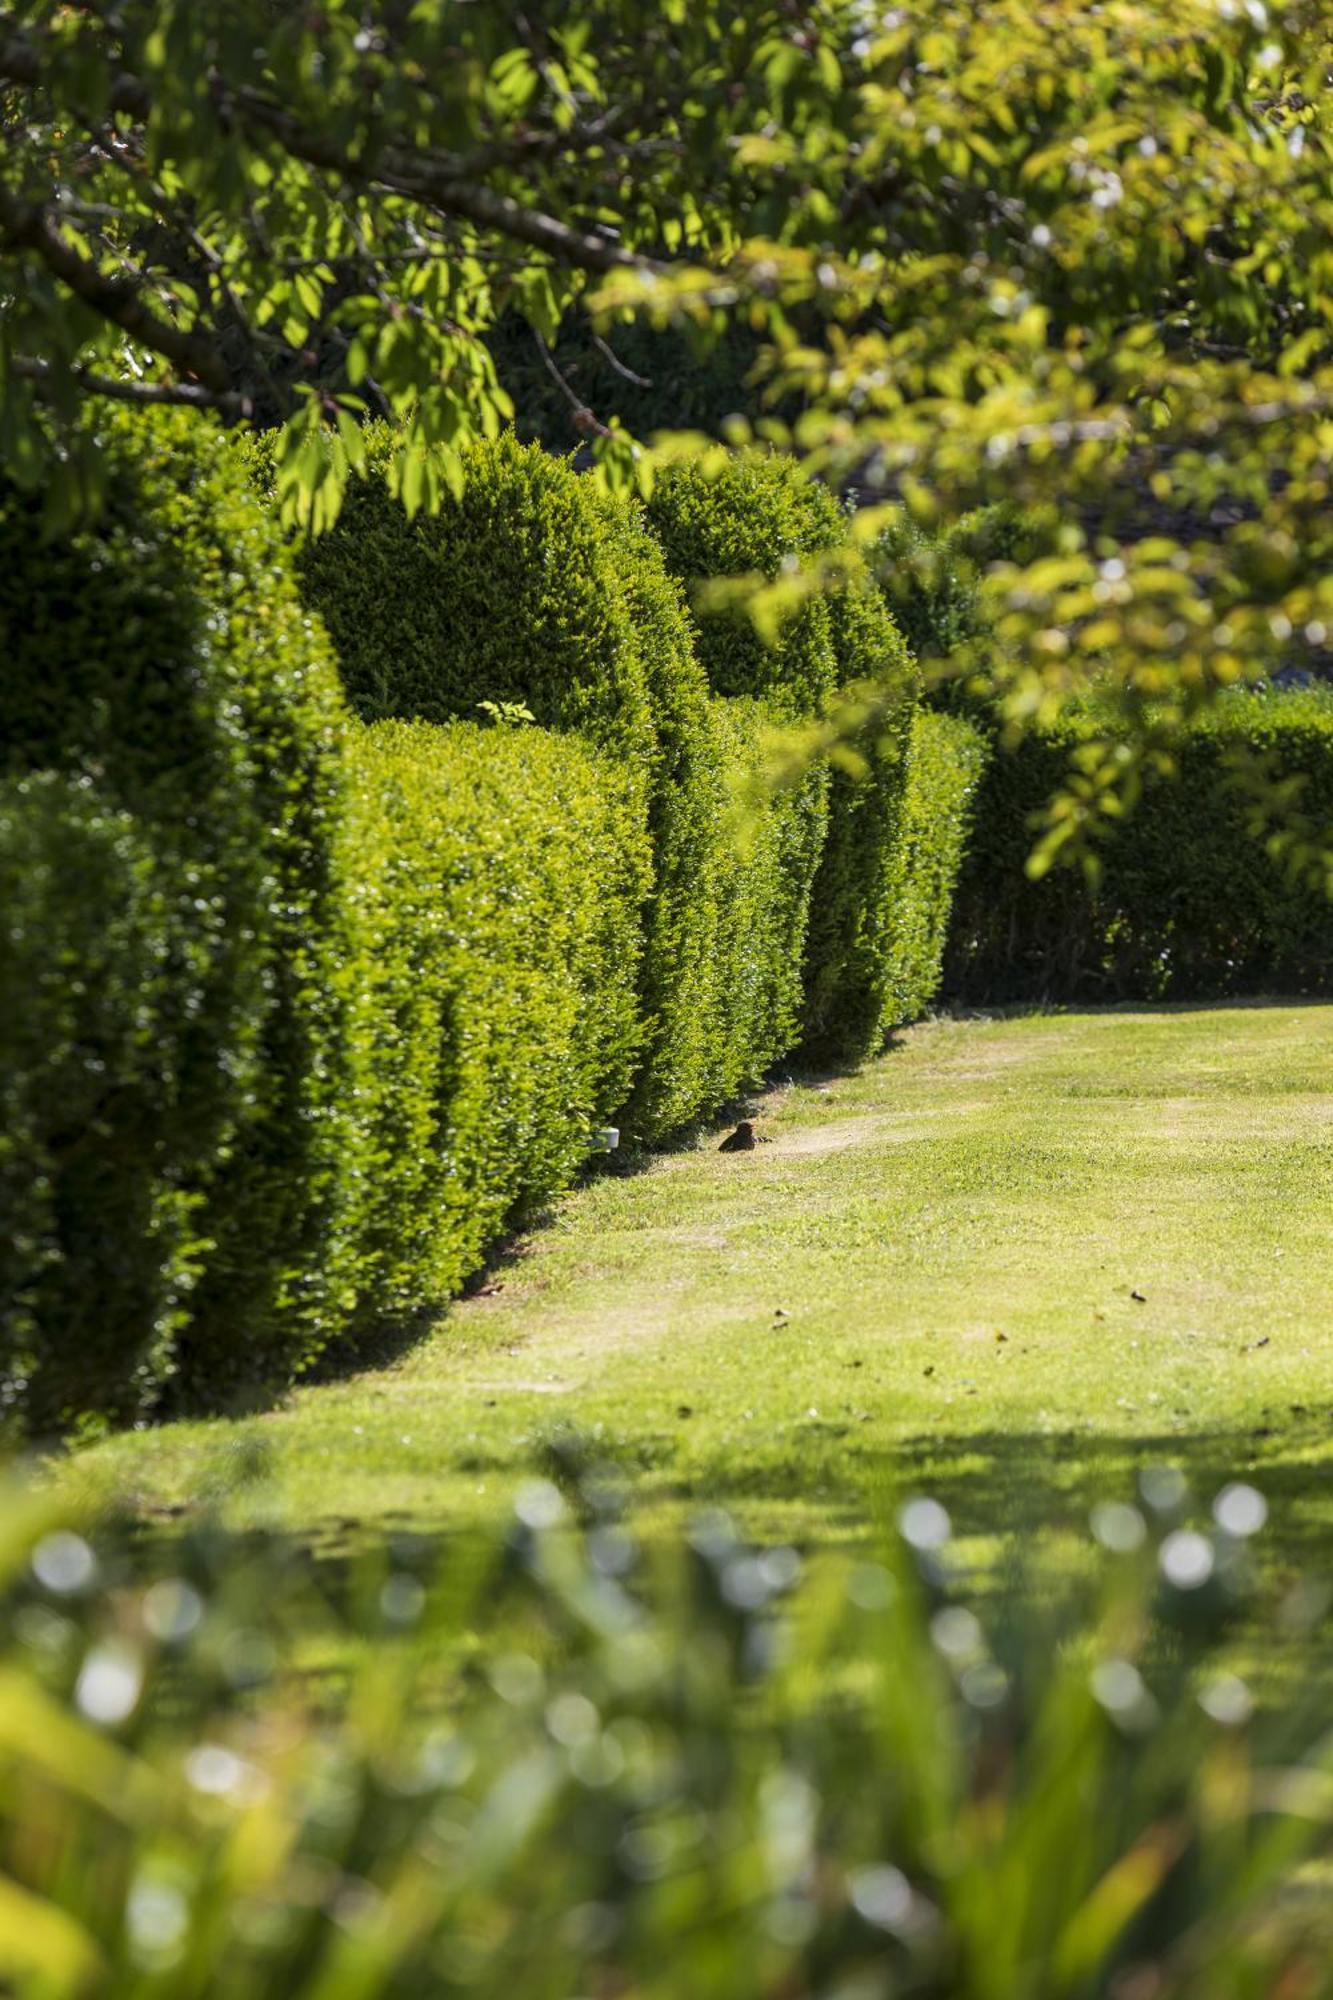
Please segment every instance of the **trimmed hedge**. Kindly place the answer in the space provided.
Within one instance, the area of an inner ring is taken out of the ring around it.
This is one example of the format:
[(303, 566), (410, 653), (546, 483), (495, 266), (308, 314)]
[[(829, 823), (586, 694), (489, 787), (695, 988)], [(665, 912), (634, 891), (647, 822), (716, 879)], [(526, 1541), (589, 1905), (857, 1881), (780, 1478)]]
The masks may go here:
[(149, 1406), (172, 1366), (172, 1345), (201, 1255), (190, 1185), (205, 1164), (211, 1131), (179, 1116), (191, 1104), (186, 1062), (192, 1017), (207, 1003), (207, 965), (195, 951), (184, 900), (131, 815), (108, 808), (87, 782), (50, 771), (0, 784), (0, 1320), (0, 1408), (21, 1405), (34, 1428), (56, 1427), (87, 1409), (130, 1420)]
[(989, 760), (986, 737), (964, 718), (921, 709), (913, 719), (902, 837), (897, 849), (897, 874), (889, 900), (894, 913), (892, 942), (883, 977), (884, 1007), (881, 1025), (884, 1034), (919, 1017), (938, 993), (956, 886), (965, 855), (984, 834), (978, 831), (977, 793)]
[(970, 1003), (1028, 1000), (1200, 999), (1255, 992), (1327, 992), (1333, 979), (1333, 906), (1321, 882), (1299, 881), (1254, 833), (1250, 804), (1236, 780), (1236, 756), (1264, 758), (1275, 778), (1299, 781), (1298, 807), (1320, 839), (1333, 821), (1333, 694), (1273, 691), (1231, 693), (1190, 732), (1178, 755), (1178, 775), (1149, 783), (1136, 809), (1107, 837), (1095, 893), (1080, 870), (1059, 866), (1034, 883), (1023, 868), (1034, 841), (1034, 822), (1067, 775), (1071, 752), (1098, 728), (1093, 715), (1073, 715), (992, 761), (976, 804), (978, 832), (959, 886), (947, 974), (950, 994)]
[[(40, 498), (0, 481), (0, 778), (58, 783), (8, 791), (10, 870), (30, 867), (21, 955), (34, 1000), (22, 1032), (7, 1021), (0, 1051), (10, 1092), (25, 1098), (33, 1165), (48, 1218), (31, 1240), (31, 1268), (6, 1295), (4, 1399), (39, 1404), (43, 1421), (100, 1410), (122, 1417), (160, 1393), (173, 1368), (211, 1398), (244, 1381), (281, 1380), (326, 1338), (340, 1311), (344, 1029), (336, 854), (341, 816), (341, 703), (327, 641), (300, 606), (274, 529), (223, 438), (183, 413), (107, 413), (97, 419), (107, 498), (96, 524), (52, 538), (43, 531)], [(83, 1340), (94, 1291), (121, 1298), (155, 1298), (116, 1383), (102, 1343)], [(143, 1216), (178, 1210), (187, 1196), (196, 1280), (174, 1353), (162, 1330), (177, 1317), (180, 1259), (157, 1228), (124, 1232), (125, 1202)], [(101, 1096), (88, 1088), (99, 1050), (131, 1051), (127, 1073), (108, 1073)], [(80, 1108), (89, 1118), (73, 1151), (63, 1122)], [(88, 993), (65, 990), (72, 950)], [(144, 1176), (133, 1197), (120, 1180)]]
[[(375, 422), (365, 432), (366, 472), (353, 478), (336, 528), (300, 546), (296, 561), (307, 600), (322, 616), (335, 646), (348, 699), (362, 719), (477, 720), (480, 701), (523, 704), (542, 726), (579, 731), (651, 766), (655, 762), (656, 732), (640, 633), (624, 584), (627, 539), (608, 534), (606, 509), (597, 490), (568, 464), (508, 435), (464, 450), (462, 496), (445, 496), (437, 514), (408, 517), (390, 489), (389, 474), (400, 440), (392, 426)], [(687, 653), (678, 670), (689, 676)]]
[(360, 1180), (361, 1317), (404, 1314), (454, 1295), (507, 1223), (563, 1186), (628, 1091), (638, 1051), (636, 985), (641, 939), (639, 916), (651, 864), (635, 790), (618, 764), (569, 738), (538, 731), (386, 722), (357, 732), (353, 742), (354, 828), (359, 860), (358, 932), (368, 982), (363, 1003)]
[(811, 894), (828, 827), (828, 770), (812, 766), (793, 787), (775, 790), (765, 782), (774, 725), (766, 704), (735, 698), (712, 702), (712, 722), (725, 764), (732, 775), (732, 807), (719, 825), (708, 877), (709, 896), (721, 912), (711, 979), (700, 998), (710, 1027), (709, 1103), (715, 1108), (745, 1086), (758, 1081), (799, 1039), (803, 994), (802, 974)]
[[(826, 1058), (865, 1054), (876, 1042), (883, 1007), (882, 971), (892, 919), (884, 895), (891, 877), (906, 774), (907, 739), (915, 696), (915, 671), (879, 590), (864, 584), (837, 589), (808, 601), (783, 625), (777, 644), (766, 645), (744, 610), (697, 618), (697, 644), (712, 686), (719, 697), (758, 697), (772, 717), (789, 723), (817, 715), (838, 691), (854, 696), (868, 682), (894, 684), (899, 698), (889, 719), (867, 727), (858, 746), (867, 770), (861, 783), (839, 768), (825, 781), (826, 801), (811, 786), (807, 807), (823, 813), (827, 827), (808, 892), (809, 928), (801, 949), (805, 980), (800, 1022), (779, 1009), (787, 1033), (798, 1025), (808, 1052)], [(755, 453), (735, 458), (711, 474), (695, 464), (670, 468), (657, 481), (648, 511), (674, 572), (688, 585), (753, 572), (768, 578), (846, 543), (848, 518), (827, 488), (804, 479), (791, 458)], [(771, 1048), (772, 1034), (756, 1045)]]
[[(746, 454), (729, 459), (720, 470), (706, 472), (696, 463), (667, 467), (657, 477), (648, 509), (649, 522), (663, 545), (669, 570), (690, 589), (701, 581), (753, 574), (770, 579), (841, 537), (831, 528), (832, 497), (803, 478), (794, 460), (777, 455)], [(816, 595), (784, 622), (778, 642), (767, 645), (743, 607), (698, 618), (696, 632), (698, 655), (715, 694), (763, 698), (783, 717), (814, 715), (837, 686), (838, 668), (827, 601)]]
[(844, 696), (876, 699), (888, 688), (892, 706), (866, 722), (849, 745), (865, 768), (858, 774), (836, 765), (831, 774), (829, 831), (813, 889), (806, 951), (803, 1044), (807, 1054), (824, 1061), (856, 1061), (876, 1052), (896, 1018), (892, 971), (903, 947), (899, 929), (904, 921), (902, 849), (918, 688), (916, 666), (879, 589), (861, 584), (830, 594), (827, 603)]
[[(707, 724), (707, 686), (696, 659), (682, 597), (636, 510), (613, 504), (566, 462), (506, 436), (464, 452), (465, 489), (432, 516), (409, 519), (390, 490), (389, 473), (398, 438), (389, 426), (372, 424), (366, 434), (367, 473), (354, 479), (337, 528), (297, 552), (303, 591), (331, 629), (350, 701), (364, 719), (476, 720), (481, 701), (522, 704), (545, 727), (580, 733), (617, 756), (639, 783), (656, 864), (646, 909), (641, 998), (645, 1024), (644, 1060), (625, 1122), (639, 1138), (658, 1139), (711, 1106), (696, 995), (715, 951), (715, 913), (699, 895), (699, 882), (725, 808), (725, 784)], [(268, 470), (263, 441), (253, 452), (261, 481)]]

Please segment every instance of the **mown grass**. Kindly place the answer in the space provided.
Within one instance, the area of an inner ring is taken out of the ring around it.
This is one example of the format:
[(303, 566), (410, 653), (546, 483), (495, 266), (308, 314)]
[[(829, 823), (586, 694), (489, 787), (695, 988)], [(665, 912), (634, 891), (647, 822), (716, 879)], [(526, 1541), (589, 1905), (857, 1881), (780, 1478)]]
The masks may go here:
[(1333, 1176), (1333, 1007), (1276, 1005), (929, 1022), (860, 1074), (775, 1087), (760, 1106), (768, 1143), (750, 1154), (718, 1155), (715, 1140), (588, 1183), (396, 1364), (294, 1393), (279, 1411), (233, 1421), (179, 1424), (114, 1439), (74, 1455), (57, 1474), (80, 1497), (153, 1527), (211, 1508), (235, 1524), (274, 1523), (335, 1559), (396, 1529), (434, 1535), (503, 1511), (515, 1486), (564, 1439), (623, 1469), (637, 1526), (650, 1532), (705, 1504), (726, 1506), (747, 1533), (816, 1548), (860, 1542), (888, 1488), (928, 1489), (950, 1508), (965, 1552), (986, 1562), (1039, 1536), (1055, 1555), (1084, 1545), (1088, 1507), (1159, 1461), (1183, 1465), (1204, 1500), (1228, 1478), (1252, 1478), (1272, 1505), (1268, 1561), (1282, 1573), (1317, 1566), (1329, 1532), (1328, 1441), (1333, 1399), (1333, 1320), (1327, 1304)]

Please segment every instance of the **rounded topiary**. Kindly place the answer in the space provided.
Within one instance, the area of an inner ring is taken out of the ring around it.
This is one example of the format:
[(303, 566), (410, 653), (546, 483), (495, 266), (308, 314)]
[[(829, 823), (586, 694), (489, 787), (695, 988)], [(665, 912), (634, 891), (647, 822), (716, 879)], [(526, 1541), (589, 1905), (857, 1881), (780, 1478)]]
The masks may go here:
[(180, 890), (131, 815), (111, 809), (87, 780), (49, 771), (0, 783), (0, 1343), (0, 1408), (42, 1431), (87, 1411), (130, 1419), (150, 1405), (171, 1368), (172, 1348), (199, 1255), (189, 1184), (204, 1166), (217, 1114), (202, 1123), (177, 1117), (192, 1019), (207, 999), (209, 955)]
[[(734, 456), (717, 468), (701, 460), (666, 468), (657, 478), (648, 509), (650, 522), (664, 549), (669, 569), (692, 591), (714, 579), (754, 576), (771, 582), (842, 538), (833, 497), (804, 479), (794, 459), (781, 455), (753, 453)], [(701, 612), (696, 618), (699, 655), (714, 693), (761, 697), (783, 715), (815, 714), (838, 681), (828, 608), (822, 596), (807, 597), (783, 621), (775, 644), (767, 644), (743, 603), (721, 612)]]
[[(31, 913), (30, 955), (73, 949), (72, 979), (92, 964), (94, 925), (57, 904), (81, 893), (108, 897), (108, 922), (140, 934), (141, 858), (151, 856), (158, 925), (173, 942), (143, 992), (144, 1021), (162, 1019), (155, 1117), (142, 1121), (143, 1094), (109, 1089), (88, 1121), (76, 1184), (109, 1188), (115, 1173), (163, 1178), (188, 1196), (196, 1278), (174, 1349), (143, 1370), (153, 1330), (126, 1331), (125, 1375), (141, 1405), (174, 1369), (193, 1393), (214, 1401), (251, 1382), (279, 1379), (319, 1346), (340, 1310), (340, 1055), (342, 1026), (337, 845), (342, 816), (342, 706), (327, 640), (301, 604), (275, 532), (224, 437), (182, 412), (109, 412), (96, 420), (106, 493), (97, 519), (52, 537), (36, 496), (0, 479), (0, 778), (24, 782), (55, 772), (74, 798), (95, 787), (101, 830), (76, 815), (61, 837), (56, 792), (44, 804), (43, 849), (64, 855), (47, 903)], [(141, 1259), (146, 1298), (168, 1249), (154, 1227), (128, 1233), (88, 1212), (81, 1249), (42, 1247), (41, 1311), (28, 1307), (25, 1339), (41, 1348), (50, 1414), (62, 1418), (114, 1403), (108, 1366), (85, 1371), (69, 1300), (96, 1284), (99, 1257), (120, 1268)], [(62, 1090), (53, 1087), (30, 1140), (55, 1176), (51, 1203), (66, 1206), (74, 1167), (56, 1127)], [(99, 1042), (140, 1029), (108, 1026), (108, 1007), (138, 1005), (134, 980), (96, 970)], [(84, 893), (67, 858), (83, 846), (90, 856)], [(69, 1030), (69, 1062), (88, 1060), (79, 1032)]]
[(506, 435), (462, 452), (463, 485), (456, 497), (446, 493), (438, 511), (409, 518), (391, 485), (401, 434), (380, 422), (365, 429), (365, 472), (353, 478), (335, 528), (303, 545), (296, 554), (303, 590), (333, 638), (348, 699), (363, 719), (478, 720), (481, 703), (520, 705), (544, 726), (578, 730), (651, 760), (654, 734), (640, 645), (598, 491), (566, 462)]

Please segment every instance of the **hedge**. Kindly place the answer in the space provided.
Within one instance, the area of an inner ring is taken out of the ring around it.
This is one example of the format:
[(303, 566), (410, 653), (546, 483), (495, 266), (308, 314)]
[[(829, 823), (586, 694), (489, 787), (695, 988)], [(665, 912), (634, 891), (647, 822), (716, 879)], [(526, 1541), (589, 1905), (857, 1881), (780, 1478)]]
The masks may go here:
[[(365, 475), (355, 479), (336, 529), (299, 550), (301, 585), (333, 635), (349, 700), (364, 719), (476, 720), (481, 702), (519, 704), (544, 727), (580, 733), (617, 756), (639, 780), (656, 863), (646, 911), (641, 993), (646, 1042), (638, 1086), (625, 1116), (638, 1138), (657, 1139), (710, 1108), (695, 996), (714, 953), (714, 913), (697, 894), (704, 858), (725, 813), (725, 786), (706, 720), (707, 686), (694, 653), (681, 591), (667, 576), (659, 549), (633, 509), (612, 503), (567, 463), (506, 436), (463, 453), (464, 489), (435, 515), (409, 520), (390, 488), (398, 435), (384, 424), (367, 429)], [(267, 470), (263, 443), (254, 454), (261, 482)]]
[[(0, 778), (7, 779), (9, 871), (34, 869), (19, 912), (28, 1019), (0, 1029), (7, 1092), (26, 1102), (26, 1150), (44, 1220), (31, 1209), (4, 1304), (4, 1400), (40, 1403), (43, 1420), (100, 1409), (122, 1417), (159, 1394), (173, 1369), (213, 1397), (244, 1380), (281, 1379), (326, 1337), (341, 1307), (343, 1032), (337, 874), (342, 708), (327, 640), (299, 604), (274, 530), (222, 438), (184, 413), (109, 413), (97, 419), (107, 498), (96, 524), (51, 537), (42, 526), (41, 500), (0, 477)], [(154, 1298), (117, 1382), (102, 1340), (84, 1341), (92, 1296)], [(174, 1352), (162, 1332), (177, 1316), (182, 1273), (170, 1229), (123, 1230), (117, 1218), (178, 1211), (189, 1205), (193, 1286)], [(102, 1049), (131, 1057), (92, 1094), (87, 1077)], [(71, 951), (87, 994), (68, 991)], [(88, 1117), (75, 1150), (64, 1121)]]
[(1333, 694), (1271, 691), (1231, 693), (1190, 732), (1178, 755), (1178, 774), (1150, 783), (1135, 810), (1104, 841), (1099, 885), (1094, 892), (1081, 870), (1059, 866), (1034, 883), (1023, 867), (1035, 841), (1034, 822), (1067, 775), (1071, 752), (1099, 728), (1094, 714), (1073, 715), (992, 761), (977, 798), (978, 831), (959, 888), (947, 970), (948, 991), (966, 1002), (1029, 1000), (1201, 999), (1256, 992), (1327, 992), (1333, 975), (1333, 907), (1321, 879), (1298, 878), (1255, 834), (1250, 798), (1238, 780), (1237, 757), (1263, 759), (1273, 778), (1298, 781), (1297, 807), (1320, 842), (1333, 822)]
[(884, 1009), (880, 1024), (884, 1034), (919, 1017), (939, 991), (954, 895), (964, 857), (985, 834), (978, 824), (977, 796), (990, 757), (986, 737), (964, 718), (922, 709), (913, 718), (902, 836), (896, 855), (897, 872), (889, 900), (894, 913), (892, 942), (883, 977)]
[(50, 771), (0, 784), (0, 1320), (0, 1372), (4, 1407), (21, 1403), (34, 1428), (54, 1427), (88, 1408), (130, 1420), (149, 1406), (171, 1367), (173, 1343), (200, 1255), (190, 1184), (207, 1158), (209, 1131), (178, 1116), (178, 1104), (190, 1104), (186, 1059), (191, 1017), (208, 999), (181, 895), (131, 815), (109, 808), (87, 782)]
[[(828, 607), (844, 699), (875, 703), (848, 745), (863, 767), (856, 773), (836, 764), (831, 775), (829, 831), (813, 889), (805, 961), (803, 1044), (807, 1054), (825, 1061), (857, 1061), (880, 1048), (895, 1009), (893, 971), (905, 943), (899, 932), (910, 916), (904, 901), (902, 857), (918, 688), (917, 668), (879, 589), (862, 584), (829, 594)], [(888, 710), (877, 707), (888, 692)]]
[[(736, 455), (714, 471), (697, 462), (667, 467), (656, 478), (647, 516), (663, 547), (669, 569), (692, 591), (699, 582), (753, 574), (770, 580), (830, 543), (829, 496), (811, 487), (791, 458), (757, 454)], [(838, 685), (838, 667), (826, 598), (815, 595), (784, 623), (776, 644), (765, 643), (744, 606), (699, 617), (695, 631), (699, 657), (713, 691), (718, 695), (761, 697), (784, 718), (814, 715)]]
[[(307, 602), (327, 609), (341, 644), (346, 687), (368, 720), (347, 714), (324, 625), (302, 604), (286, 549), (254, 483), (265, 451), (244, 452), (177, 413), (100, 427), (107, 502), (95, 524), (50, 538), (35, 500), (0, 482), (0, 1403), (32, 1427), (232, 1405), (272, 1392), (332, 1346), (351, 1353), (385, 1319), (402, 1320), (455, 1294), (501, 1232), (568, 1182), (602, 1122), (654, 1140), (758, 1081), (807, 1033), (817, 991), (824, 1026), (860, 1050), (921, 1007), (932, 986), (974, 764), (966, 726), (912, 715), (913, 670), (881, 597), (867, 586), (812, 600), (772, 654), (730, 621), (697, 626), (639, 509), (504, 439), (470, 456), (467, 487), (435, 520), (409, 522), (387, 490), (392, 435), (369, 436), (369, 469), (329, 540), (296, 552)], [(718, 482), (670, 474), (655, 506), (659, 528), (673, 506), (718, 574), (739, 558), (762, 564), (836, 545), (846, 518), (830, 494), (801, 484), (789, 465), (744, 459)], [(891, 679), (900, 693), (864, 786), (811, 768), (778, 790), (766, 783), (775, 729), (816, 714), (838, 683)], [(486, 704), (522, 703), (538, 721), (518, 728), (475, 719)]]
[[(882, 590), (873, 578), (828, 589), (787, 622), (776, 645), (765, 645), (744, 611), (698, 618), (698, 645), (711, 683), (718, 694), (762, 696), (775, 716), (790, 720), (818, 715), (836, 694), (849, 702), (890, 691), (890, 707), (871, 716), (850, 745), (864, 769), (857, 775), (835, 766), (829, 785), (828, 830), (810, 896), (801, 1027), (804, 1053), (819, 1060), (857, 1060), (879, 1047), (895, 1005), (891, 984), (898, 956), (896, 898), (913, 717), (918, 697), (918, 672)], [(648, 510), (674, 570), (687, 584), (751, 572), (768, 578), (846, 546), (849, 518), (826, 486), (806, 480), (790, 458), (755, 453), (736, 458), (714, 473), (697, 464), (672, 468), (660, 477)]]
[(364, 1076), (357, 1153), (360, 1186), (361, 1322), (438, 1303), (455, 1294), (506, 1224), (564, 1185), (626, 1096), (638, 1053), (636, 987), (641, 938), (639, 917), (651, 863), (634, 789), (617, 763), (569, 738), (529, 729), (387, 723), (356, 731), (352, 749), (359, 955), (367, 971), (360, 1044)]

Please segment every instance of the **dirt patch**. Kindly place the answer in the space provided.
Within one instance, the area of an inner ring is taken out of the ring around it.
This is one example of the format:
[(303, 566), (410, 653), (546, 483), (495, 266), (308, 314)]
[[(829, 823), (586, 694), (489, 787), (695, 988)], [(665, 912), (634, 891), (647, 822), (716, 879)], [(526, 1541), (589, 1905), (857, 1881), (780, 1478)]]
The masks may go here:
[(905, 1142), (918, 1135), (910, 1130), (896, 1129), (893, 1119), (870, 1115), (836, 1121), (786, 1134), (773, 1134), (772, 1157), (778, 1159), (791, 1156), (812, 1156), (832, 1153), (880, 1139), (890, 1142)]

